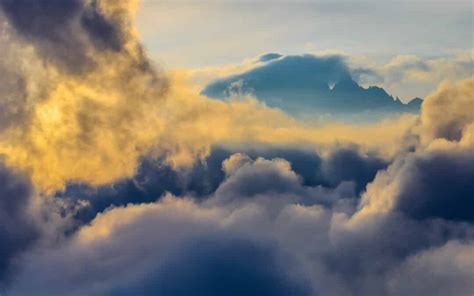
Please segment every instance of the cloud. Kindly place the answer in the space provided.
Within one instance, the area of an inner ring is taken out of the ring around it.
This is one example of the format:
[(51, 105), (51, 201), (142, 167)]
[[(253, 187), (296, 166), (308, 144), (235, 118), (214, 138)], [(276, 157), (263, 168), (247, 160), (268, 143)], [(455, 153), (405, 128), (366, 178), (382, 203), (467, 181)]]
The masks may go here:
[[(289, 293), (306, 294), (307, 286), (305, 282), (287, 275), (279, 265), (284, 263), (277, 251), (263, 241), (240, 234), (229, 229), (223, 223), (225, 211), (217, 209), (202, 209), (190, 201), (168, 198), (159, 204), (138, 205), (110, 211), (94, 220), (92, 225), (82, 229), (70, 244), (64, 245), (54, 253), (47, 252), (38, 258), (34, 253), (29, 259), (31, 264), (18, 279), (18, 283), (36, 273), (25, 285), (19, 285), (11, 289), (11, 295), (27, 294), (48, 283), (48, 289), (43, 291), (49, 295), (59, 295), (66, 292), (71, 295), (101, 295), (123, 291), (133, 293), (187, 293), (191, 288), (202, 294), (236, 293), (265, 294), (273, 292), (285, 295)], [(103, 256), (120, 259), (111, 261), (109, 266), (98, 269), (97, 263), (105, 259)], [(50, 277), (52, 269), (61, 269), (60, 277)], [(120, 243), (127, 241), (141, 241), (141, 243), (130, 245)], [(97, 227), (103, 229), (97, 237)], [(133, 268), (123, 269), (123, 263)], [(254, 259), (234, 261), (238, 258)], [(171, 236), (169, 229), (174, 229)]]
[[(69, 0), (57, 6), (49, 0), (36, 1), (32, 6), (24, 1), (3, 0), (1, 5), (3, 17), (8, 21), (2, 22), (2, 48), (6, 54), (0, 65), (5, 74), (2, 82), (0, 104), (2, 108), (0, 152), (4, 155), (6, 164), (31, 174), (33, 183), (39, 190), (50, 193), (62, 189), (68, 182), (87, 183), (93, 186), (113, 183), (120, 179), (129, 178), (136, 173), (140, 157), (162, 159), (175, 168), (190, 166), (197, 160), (204, 159), (215, 145), (241, 146), (251, 143), (258, 145), (274, 144), (283, 146), (314, 145), (331, 145), (337, 142), (354, 142), (365, 149), (383, 149), (396, 147), (385, 143), (399, 142), (415, 118), (401, 118), (399, 124), (364, 125), (357, 127), (341, 124), (302, 123), (277, 110), (272, 109), (249, 98), (227, 102), (217, 102), (198, 95), (184, 83), (178, 72), (168, 76), (152, 67), (137, 37), (133, 24), (134, 1), (87, 1)], [(327, 64), (335, 63), (345, 72), (343, 63), (336, 58), (329, 58)], [(373, 139), (372, 134), (380, 134), (382, 130), (387, 137)], [(218, 128), (209, 131), (209, 123)], [(43, 30), (47, 25), (55, 30)]]
[[(211, 237), (210, 238), (196, 239), (186, 245), (176, 254), (164, 262), (162, 268), (150, 277), (150, 283), (144, 287), (145, 294), (156, 293), (163, 295), (183, 294), (216, 295), (228, 294), (255, 295), (269, 294), (274, 295), (286, 295), (290, 294), (309, 295), (306, 283), (291, 279), (281, 270), (275, 259), (275, 250), (243, 239), (228, 239), (224, 237)], [(234, 260), (234, 258), (246, 258), (246, 260)], [(179, 265), (183, 268), (175, 268)]]
[(45, 55), (51, 58), (56, 62), (61, 62), (62, 66), (69, 67), (72, 69), (79, 67), (86, 62), (85, 45), (79, 38), (75, 38), (78, 34), (74, 29), (73, 20), (77, 19), (78, 15), (83, 8), (83, 2), (79, 0), (69, 0), (63, 1), (59, 4), (56, 4), (51, 1), (43, 0), (33, 2), (19, 0), (21, 1), (2, 0), (0, 3), (1, 7), (9, 22), (20, 34), (32, 40), (38, 49), (41, 55)]
[[(26, 102), (25, 110), (19, 109), (20, 116), (13, 112), (5, 126), (0, 144), (0, 152), (5, 155), (7, 164), (30, 172), (35, 185), (48, 192), (53, 192), (64, 187), (67, 182), (85, 182), (95, 185), (106, 184), (135, 175), (139, 159), (143, 156), (163, 158), (174, 167), (190, 166), (197, 159), (205, 158), (210, 152), (212, 145), (233, 146), (270, 144), (291, 146), (306, 145), (329, 145), (339, 142), (353, 142), (365, 148), (398, 150), (399, 145), (386, 145), (387, 141), (397, 143), (405, 134), (415, 117), (400, 118), (398, 123), (388, 122), (377, 125), (362, 125), (305, 123), (299, 122), (280, 111), (269, 108), (249, 97), (228, 102), (218, 102), (196, 94), (178, 73), (167, 78), (157, 71), (142, 67), (146, 61), (135, 39), (126, 39), (125, 45), (131, 44), (132, 49), (118, 52), (101, 51), (94, 57), (98, 64), (84, 73), (65, 74), (61, 66), (40, 56), (30, 47), (20, 46), (26, 41), (18, 41), (18, 36), (11, 32), (3, 37), (13, 42), (7, 44), (12, 61), (21, 57), (26, 63), (19, 69), (14, 69), (13, 79), (24, 82), (12, 93), (20, 99), (1, 102)], [(387, 137), (372, 137), (383, 132)], [(11, 109), (16, 108), (16, 103), (8, 103)], [(9, 61), (6, 65), (10, 68), (15, 64)], [(209, 131), (209, 123), (216, 127)]]
[[(151, 68), (132, 28), (134, 1), (67, 1), (51, 9), (52, 2), (42, 0), (29, 7), (25, 2), (0, 1), (6, 23), (2, 23), (2, 48), (6, 49), (0, 68), (5, 70), (5, 82), (0, 88), (2, 112), (0, 152), (5, 160), (0, 166), (0, 275), (3, 291), (9, 295), (76, 295), (188, 293), (190, 289), (207, 295), (227, 293), (301, 295), (392, 295), (450, 293), (472, 295), (470, 259), (474, 234), (472, 195), (474, 131), (472, 112), (472, 78), (456, 84), (444, 84), (423, 102), (422, 115), (405, 116), (373, 124), (353, 124), (300, 122), (249, 97), (222, 102), (201, 97), (181, 83), (178, 72), (169, 77)], [(339, 57), (322, 62), (340, 69), (328, 77), (348, 74)], [(70, 47), (80, 67), (61, 59)], [(34, 23), (59, 29), (42, 32)], [(57, 40), (64, 41), (58, 48), (51, 48)], [(44, 20), (40, 12), (52, 15)]]
[[(2, 63), (11, 75), (7, 96), (2, 98), (2, 105), (7, 105), (8, 115), (2, 119), (4, 128), (0, 150), (5, 155), (7, 164), (32, 172), (34, 183), (46, 190), (54, 190), (61, 187), (66, 180), (79, 180), (94, 183), (102, 183), (133, 174), (137, 157), (149, 149), (160, 130), (160, 119), (155, 115), (167, 89), (168, 82), (164, 75), (150, 65), (132, 27), (135, 1), (90, 1), (68, 0), (58, 5), (57, 1), (41, 0), (33, 4), (29, 1), (15, 1), (3, 0), (0, 7), (7, 21), (2, 22), (3, 40), (8, 53), (7, 60)], [(17, 68), (15, 61), (22, 61)]]
[[(0, 131), (8, 127), (13, 124), (23, 121), (28, 110), (28, 108), (26, 103), (25, 82), (22, 76), (17, 73), (8, 66), (4, 65), (5, 61), (0, 61), (0, 70), (3, 74), (2, 83), (0, 86), (0, 96), (3, 98), (0, 102)], [(8, 59), (8, 52), (5, 51), (6, 59)], [(2, 53), (4, 48), (2, 47)]]
[(390, 295), (406, 295), (407, 292), (413, 292), (420, 295), (428, 293), (432, 295), (467, 295), (474, 290), (474, 286), (471, 280), (473, 276), (474, 264), (473, 260), (474, 254), (474, 245), (470, 242), (452, 241), (443, 246), (422, 252), (408, 259), (398, 270), (394, 271), (394, 275), (390, 285)]
[[(345, 63), (352, 78), (363, 87), (376, 86), (383, 87), (387, 92), (395, 97), (399, 97), (402, 102), (407, 103), (416, 97), (422, 98), (434, 91), (441, 82), (447, 79), (453, 82), (472, 76), (472, 50), (453, 51), (439, 56), (401, 55), (396, 55), (385, 58), (376, 58), (344, 51), (343, 50), (323, 50), (309, 51), (306, 56), (324, 57), (331, 56), (337, 56)], [(175, 70), (186, 73), (196, 90), (200, 91), (213, 82), (248, 72), (265, 65), (260, 59), (262, 55), (246, 59), (238, 63), (187, 69)]]
[[(195, 152), (206, 155), (212, 145), (217, 145), (234, 147), (266, 145), (273, 145), (309, 147), (317, 145), (329, 145), (337, 143), (354, 143), (366, 149), (400, 148), (401, 141), (396, 141), (391, 145), (386, 145), (386, 140), (391, 142), (395, 138), (405, 138), (407, 130), (412, 127), (412, 121), (417, 117), (409, 115), (398, 118), (393, 118), (374, 124), (360, 124), (356, 125), (344, 123), (310, 121), (302, 122), (290, 117), (277, 109), (271, 109), (249, 97), (239, 97), (228, 101), (210, 100), (206, 97), (197, 95), (183, 86), (182, 77), (174, 77), (171, 90), (173, 99), (166, 102), (168, 110), (172, 110), (168, 117), (172, 119), (176, 118), (180, 121), (170, 121), (168, 126), (172, 127), (174, 134), (165, 134), (159, 139), (158, 145), (161, 149), (175, 151), (175, 159), (170, 160), (176, 162), (192, 160), (186, 150), (193, 148)], [(211, 130), (207, 129), (210, 124), (215, 127)], [(381, 133), (386, 137), (378, 137)], [(179, 142), (181, 147), (175, 145)]]
[(455, 84), (451, 84), (447, 82), (442, 83), (435, 92), (430, 95), (427, 101), (423, 106), (423, 111), (421, 119), (423, 124), (423, 131), (422, 135), (424, 141), (429, 141), (438, 138), (443, 138), (449, 140), (459, 140), (463, 135), (464, 129), (469, 128), (472, 124), (474, 120), (474, 107), (472, 103), (472, 99), (469, 94), (474, 93), (474, 79), (471, 77)]
[[(236, 150), (214, 147), (206, 158), (193, 164), (190, 168), (176, 169), (171, 166), (163, 159), (142, 158), (134, 176), (101, 186), (92, 186), (86, 183), (71, 183), (66, 185), (65, 189), (56, 193), (55, 197), (64, 201), (66, 204), (80, 206), (74, 215), (80, 225), (88, 223), (99, 213), (110, 207), (153, 202), (159, 199), (168, 192), (178, 196), (187, 194), (201, 200), (207, 199), (219, 189), (217, 193), (222, 199), (235, 200), (242, 196), (267, 195), (271, 192), (278, 194), (293, 193), (304, 196), (316, 195), (322, 198), (313, 202), (324, 204), (331, 203), (344, 196), (350, 202), (354, 202), (358, 195), (373, 178), (378, 171), (387, 167), (389, 161), (374, 153), (365, 153), (355, 146), (344, 146), (340, 147), (332, 147), (328, 153), (308, 149), (281, 147)], [(249, 179), (256, 185), (247, 185)], [(247, 193), (239, 194), (239, 190)], [(276, 163), (270, 159), (278, 160)]]
[(397, 200), (394, 208), (416, 219), (425, 219), (442, 218), (448, 220), (474, 222), (474, 218), (471, 210), (474, 205), (474, 188), (469, 182), (474, 176), (474, 168), (472, 165), (474, 158), (471, 151), (467, 151), (462, 153), (429, 153), (406, 160), (402, 174), (405, 174), (401, 179), (399, 186)]
[(439, 83), (447, 79), (453, 82), (473, 76), (472, 67), (473, 69), (472, 51), (468, 50), (443, 55), (435, 57), (426, 57), (414, 55), (400, 55), (392, 57), (388, 62), (376, 62), (363, 58), (348, 55), (349, 64), (353, 67), (359, 67), (368, 68), (370, 71), (357, 71), (359, 75), (359, 82), (365, 85), (377, 84), (382, 86), (392, 93), (401, 97), (403, 101), (407, 101), (415, 97), (424, 97), (434, 91)]
[(63, 69), (73, 73), (89, 70), (97, 63), (97, 55), (101, 55), (100, 51), (109, 51), (113, 52), (130, 51), (130, 40), (135, 39), (133, 29), (127, 24), (136, 5), (135, 0), (125, 1), (120, 4), (115, 4), (111, 1), (104, 0), (100, 1), (67, 0), (59, 2), (48, 0), (41, 0), (33, 2), (22, 0), (17, 1), (7, 0), (1, 0), (0, 5), (9, 23), (19, 35), (31, 43), (42, 57), (48, 61), (52, 61)]
[(33, 193), (33, 188), (27, 177), (24, 176), (5, 167), (4, 163), (0, 161), (0, 236), (2, 242), (0, 246), (0, 289), (5, 281), (9, 280), (9, 274), (11, 270), (13, 262), (18, 255), (32, 245), (32, 244), (39, 236), (40, 229), (35, 222), (36, 222), (30, 211)]
[[(463, 128), (462, 137), (451, 141), (444, 134), (431, 139), (429, 143), (419, 142), (414, 149), (399, 154), (387, 168), (373, 156), (346, 147), (320, 156), (321, 172), (334, 174), (340, 185), (332, 188), (305, 185), (288, 161), (280, 158), (253, 158), (243, 153), (231, 155), (222, 162), (223, 178), (215, 191), (206, 199), (197, 199), (185, 193), (179, 196), (168, 195), (156, 202), (113, 207), (98, 215), (87, 225), (80, 228), (56, 248), (39, 247), (21, 257), (21, 270), (9, 290), (12, 295), (28, 293), (44, 286), (51, 287), (47, 294), (98, 295), (123, 291), (138, 292), (176, 291), (191, 287), (209, 294), (222, 292), (220, 282), (228, 282), (227, 288), (264, 293), (274, 291), (268, 281), (279, 283), (278, 290), (288, 294), (336, 294), (340, 295), (369, 294), (403, 295), (421, 293), (433, 294), (447, 292), (463, 295), (471, 293), (469, 258), (474, 238), (474, 228), (470, 211), (472, 170), (466, 163), (472, 163), (471, 130)], [(347, 190), (344, 168), (353, 169), (356, 177), (374, 169), (383, 166), (368, 185), (359, 203), (352, 190)], [(461, 97), (470, 95), (470, 89), (464, 89), (461, 84), (451, 90)], [(423, 132), (426, 124), (422, 119), (412, 133)], [(427, 104), (422, 112), (439, 106)], [(193, 270), (200, 281), (189, 275)], [(230, 273), (222, 275), (221, 268), (225, 268)], [(456, 96), (452, 103), (463, 102)], [(189, 269), (180, 269), (183, 261)], [(250, 255), (252, 268), (246, 264)], [(471, 121), (465, 121), (464, 126), (470, 126)], [(427, 100), (438, 98), (433, 94)], [(324, 167), (342, 169), (334, 171)]]
[(362, 153), (355, 148), (347, 147), (344, 147), (332, 150), (324, 163), (322, 167), (322, 173), (329, 184), (333, 185), (341, 183), (343, 181), (354, 181), (357, 187), (357, 191), (361, 192), (370, 181), (374, 179), (376, 172), (387, 167), (387, 162), (376, 155), (370, 153), (366, 154)]
[[(243, 157), (238, 155), (232, 155), (224, 164), (227, 173), (232, 175), (220, 185), (216, 192), (219, 199), (232, 200), (238, 200), (244, 197), (253, 198), (259, 195), (274, 195), (276, 196), (296, 192), (301, 188), (301, 181), (291, 168), (291, 164), (287, 161), (282, 159), (266, 160), (262, 158), (258, 158), (254, 161), (248, 159), (246, 163), (241, 163), (241, 167), (236, 167), (236, 157)], [(233, 162), (233, 166), (229, 164)]]
[[(386, 171), (377, 175), (373, 183), (368, 186), (366, 195), (367, 211), (385, 211), (398, 206), (415, 216), (426, 217), (439, 217), (464, 220), (472, 215), (468, 213), (463, 213), (463, 209), (456, 206), (460, 203), (469, 205), (472, 201), (470, 183), (465, 183), (471, 176), (473, 169), (468, 165), (471, 161), (473, 144), (472, 137), (472, 129), (473, 119), (464, 113), (466, 102), (471, 101), (472, 78), (463, 81), (449, 88), (441, 86), (438, 90), (428, 97), (422, 108), (421, 120), (416, 129), (421, 141), (417, 148), (414, 152), (395, 160)], [(440, 114), (441, 110), (453, 110), (447, 112), (446, 120), (441, 120), (437, 122), (432, 119), (432, 114)], [(453, 106), (445, 107), (446, 100), (439, 97), (448, 98), (454, 98), (449, 102)], [(454, 176), (452, 170), (459, 171), (459, 175)], [(455, 126), (456, 128), (447, 129), (443, 126)], [(444, 211), (449, 206), (450, 212)]]
[[(99, 215), (88, 225), (83, 227), (65, 243), (54, 249), (39, 249), (22, 257), (22, 271), (9, 291), (12, 295), (27, 294), (48, 283), (48, 295), (62, 294), (66, 291), (72, 295), (100, 295), (123, 291), (132, 293), (185, 292), (192, 288), (207, 294), (228, 292), (265, 293), (280, 292), (313, 295), (335, 293), (344, 295), (373, 293), (382, 294), (418, 291), (418, 286), (403, 286), (399, 271), (409, 266), (416, 256), (448, 244), (474, 239), (473, 225), (439, 218), (426, 220), (413, 219), (395, 209), (360, 219), (364, 208), (357, 209), (357, 203), (346, 203), (344, 196), (335, 196), (329, 191), (319, 191), (314, 188), (305, 188), (296, 181), (294, 173), (284, 160), (250, 160), (242, 155), (234, 155), (224, 162), (228, 175), (210, 199), (202, 202), (189, 198), (168, 196), (155, 203), (132, 205), (110, 209)], [(275, 181), (275, 175), (280, 183), (291, 185), (275, 192), (273, 182), (256, 182), (264, 178)], [(449, 281), (450, 274), (438, 272), (439, 281)], [(423, 291), (435, 291), (436, 287), (427, 282)], [(318, 203), (324, 198), (333, 198), (333, 203)], [(465, 284), (456, 291), (468, 290), (470, 286)], [(464, 268), (460, 273), (465, 277)]]

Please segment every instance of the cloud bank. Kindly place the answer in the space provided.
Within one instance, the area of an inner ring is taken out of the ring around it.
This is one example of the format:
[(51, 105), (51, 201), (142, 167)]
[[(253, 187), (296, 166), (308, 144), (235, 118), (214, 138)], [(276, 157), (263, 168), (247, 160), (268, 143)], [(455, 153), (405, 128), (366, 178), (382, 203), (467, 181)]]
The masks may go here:
[[(470, 166), (473, 159), (472, 120), (465, 121), (460, 138), (452, 139), (446, 134), (432, 135), (431, 130), (437, 123), (420, 120), (413, 130), (421, 139), (414, 149), (398, 154), (387, 167), (349, 147), (323, 153), (318, 159), (321, 172), (330, 177), (325, 184), (311, 185), (300, 167), (297, 174), (288, 160), (271, 156), (273, 152), (267, 152), (267, 157), (251, 157), (252, 152), (221, 155), (221, 173), (215, 189), (199, 198), (185, 190), (178, 195), (166, 194), (155, 202), (147, 201), (114, 206), (98, 214), (89, 224), (82, 226), (53, 248), (41, 246), (21, 255), (18, 270), (8, 288), (10, 295), (27, 295), (39, 291), (47, 283), (47, 295), (159, 294), (169, 295), (195, 293), (205, 295), (233, 294), (358, 295), (401, 295), (422, 293), (437, 295), (469, 295), (472, 291), (472, 258), (474, 231), (471, 208), (474, 192), (471, 183), (474, 172)], [(467, 80), (454, 85), (443, 85), (427, 99), (435, 101), (441, 97), (465, 97), (472, 92), (472, 80)], [(348, 183), (349, 175), (356, 182), (365, 170), (377, 170), (377, 174), (360, 183), (365, 188), (360, 196)], [(436, 112), (443, 105), (425, 104), (422, 112)], [(356, 173), (351, 174), (345, 169), (352, 167)], [(302, 157), (309, 159), (310, 155), (301, 153)]]

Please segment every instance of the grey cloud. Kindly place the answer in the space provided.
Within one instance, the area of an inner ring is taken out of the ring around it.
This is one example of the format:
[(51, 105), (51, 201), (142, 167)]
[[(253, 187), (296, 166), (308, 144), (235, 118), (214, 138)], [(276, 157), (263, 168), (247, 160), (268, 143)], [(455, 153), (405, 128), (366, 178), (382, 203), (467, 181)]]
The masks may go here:
[(0, 62), (0, 71), (2, 74), (2, 79), (0, 85), (0, 131), (20, 122), (26, 118), (30, 110), (27, 103), (26, 82), (22, 75), (13, 71), (1, 61)]
[(389, 284), (390, 288), (389, 295), (406, 295), (409, 293), (413, 293), (417, 295), (423, 295), (427, 294), (434, 295), (470, 295), (474, 289), (474, 284), (472, 280), (474, 277), (474, 246), (473, 242), (452, 241), (440, 247), (427, 250), (411, 257), (398, 269), (393, 272), (393, 278)]
[(372, 181), (378, 171), (387, 167), (388, 161), (385, 160), (373, 153), (364, 154), (358, 151), (357, 147), (341, 147), (331, 151), (329, 156), (324, 160), (322, 167), (322, 173), (325, 179), (332, 185), (338, 184), (344, 181), (354, 181), (357, 187), (358, 194), (360, 193), (370, 181)]
[[(49, 287), (48, 294), (97, 295), (139, 292), (143, 294), (182, 292), (194, 289), (210, 294), (223, 292), (221, 282), (234, 291), (265, 294), (274, 292), (268, 282), (277, 283), (278, 289), (286, 294), (333, 295), (404, 295), (452, 293), (462, 295), (471, 295), (473, 288), (469, 281), (474, 228), (472, 206), (473, 157), (470, 128), (472, 121), (466, 119), (461, 126), (462, 136), (451, 142), (445, 134), (426, 137), (430, 142), (419, 142), (414, 149), (400, 154), (391, 162), (370, 153), (363, 153), (353, 146), (336, 147), (326, 155), (304, 152), (269, 150), (235, 154), (223, 151), (213, 156), (211, 178), (214, 189), (199, 197), (185, 189), (175, 197), (168, 195), (153, 203), (137, 203), (119, 207), (111, 207), (80, 228), (55, 249), (40, 247), (21, 256), (21, 268), (10, 289), (12, 295), (27, 294), (45, 284)], [(423, 133), (433, 122), (421, 120), (416, 130)], [(423, 105), (423, 112), (429, 112), (438, 105)], [(453, 97), (469, 100), (467, 93)], [(202, 176), (206, 169), (198, 168), (195, 173)], [(302, 164), (310, 159), (312, 170)], [(452, 108), (458, 112), (465, 112), (464, 108)], [(199, 274), (198, 280), (189, 274)], [(363, 187), (361, 200), (358, 193)], [(185, 261), (188, 269), (182, 269)], [(230, 273), (222, 274), (223, 269)]]
[(33, 189), (27, 177), (24, 176), (7, 168), (1, 161), (0, 163), (0, 257), (0, 289), (10, 278), (10, 273), (13, 262), (21, 252), (26, 250), (39, 236), (39, 229), (35, 223), (34, 219), (29, 211), (30, 204), (33, 193)]
[[(31, 1), (27, 0), (0, 0), (0, 7), (12, 28), (28, 43), (34, 45), (38, 53), (46, 63), (52, 63), (68, 73), (80, 74), (93, 68), (98, 63), (96, 55), (104, 55), (110, 52), (120, 53), (124, 55), (128, 55), (125, 48), (126, 41), (132, 38), (129, 33), (128, 22), (122, 20), (117, 15), (106, 15), (101, 5), (105, 1), (95, 0), (90, 1), (80, 0), (66, 0), (62, 1), (48, 0)], [(150, 73), (151, 68), (145, 58), (141, 57), (140, 66)]]
[[(285, 271), (285, 266), (280, 267), (276, 259), (275, 249), (267, 246), (262, 246), (250, 240), (231, 238), (226, 237), (226, 233), (221, 236), (212, 236), (204, 238), (198, 238), (192, 240), (169, 258), (165, 259), (163, 265), (149, 275), (149, 281), (139, 290), (148, 295), (157, 293), (161, 295), (239, 295), (309, 295), (309, 289), (307, 283), (289, 278)], [(122, 289), (117, 289), (117, 293), (123, 293)]]
[(441, 152), (424, 155), (420, 157), (415, 156), (407, 160), (402, 172), (403, 176), (400, 182), (399, 188), (399, 192), (396, 198), (396, 209), (416, 219), (433, 219), (440, 218), (448, 220), (462, 221), (474, 223), (474, 184), (470, 181), (474, 179), (474, 156), (471, 150), (463, 153), (445, 153)]
[[(457, 241), (474, 241), (474, 225), (440, 216), (433, 219), (419, 219), (395, 208), (386, 212), (380, 210), (377, 215), (361, 215), (368, 205), (351, 202), (344, 198), (344, 182), (334, 189), (304, 186), (287, 161), (280, 159), (252, 159), (240, 153), (225, 161), (226, 178), (209, 199), (201, 201), (180, 197), (166, 197), (155, 203), (131, 205), (110, 209), (99, 215), (56, 249), (38, 249), (22, 257), (22, 271), (10, 291), (12, 295), (21, 295), (36, 291), (40, 285), (50, 287), (45, 293), (52, 295), (67, 293), (73, 295), (101, 295), (127, 293), (153, 294), (159, 291), (164, 293), (183, 292), (194, 288), (206, 295), (230, 291), (257, 294), (275, 293), (275, 287), (284, 294), (380, 295), (404, 291), (409, 294), (419, 290), (417, 286), (402, 288), (403, 279), (398, 272), (412, 266), (415, 256)], [(437, 275), (440, 281), (449, 281), (449, 274), (439, 271)], [(435, 291), (437, 285), (430, 285), (425, 279), (424, 291)], [(377, 175), (373, 187), (380, 182)]]
[(225, 199), (239, 199), (243, 197), (251, 198), (260, 195), (275, 195), (293, 193), (298, 193), (301, 187), (301, 182), (298, 176), (291, 169), (291, 165), (288, 161), (281, 159), (275, 159), (271, 161), (259, 158), (248, 163), (243, 163), (240, 167), (236, 168), (232, 175), (220, 185), (215, 194), (220, 198)]
[(19, 33), (34, 44), (42, 56), (57, 63), (71, 71), (77, 71), (77, 68), (81, 68), (92, 62), (86, 55), (86, 44), (81, 39), (81, 33), (77, 29), (75, 22), (84, 8), (84, 2), (80, 0), (55, 1), (47, 0), (30, 1), (24, 0), (1, 0), (0, 6), (7, 17), (10, 23)]
[[(219, 196), (234, 199), (230, 196), (246, 196), (267, 194), (271, 192), (284, 194), (292, 192), (299, 194), (311, 191), (322, 198), (318, 202), (329, 203), (344, 197), (353, 200), (374, 177), (378, 170), (384, 169), (389, 162), (375, 153), (364, 153), (356, 146), (335, 146), (327, 156), (322, 156), (314, 150), (284, 147), (241, 150), (237, 155), (234, 150), (214, 147), (204, 162), (198, 161), (188, 170), (175, 170), (159, 159), (143, 158), (134, 177), (103, 186), (95, 187), (79, 183), (68, 184), (63, 192), (56, 192), (56, 197), (73, 204), (85, 201), (88, 205), (81, 208), (76, 214), (76, 218), (85, 224), (108, 207), (157, 201), (166, 191), (178, 196), (188, 194), (200, 199), (206, 199), (219, 189)], [(281, 163), (291, 167), (285, 172), (280, 172), (273, 162), (260, 161), (258, 165), (250, 165), (236, 176), (227, 179), (245, 164), (252, 164), (258, 157), (269, 159), (282, 159)], [(253, 179), (253, 185), (245, 184)]]
[[(237, 225), (227, 227), (219, 221), (223, 221), (225, 212), (202, 209), (184, 200), (181, 205), (169, 200), (159, 204), (139, 205), (113, 209), (106, 213), (104, 217), (117, 214), (123, 217), (128, 217), (128, 210), (135, 209), (141, 212), (139, 216), (131, 217), (130, 223), (121, 224), (117, 233), (114, 228), (106, 240), (88, 241), (84, 233), (52, 252), (44, 249), (33, 252), (24, 257), (23, 271), (9, 291), (13, 295), (21, 295), (33, 293), (41, 295), (106, 295), (137, 294), (152, 295), (159, 293), (169, 295), (195, 293), (202, 295), (242, 294), (253, 295), (269, 294), (278, 295), (309, 295), (310, 288), (306, 280), (286, 274), (286, 268), (292, 264), (271, 242), (247, 235), (239, 230)], [(111, 260), (109, 265), (102, 265), (103, 260)], [(136, 242), (131, 244), (124, 242)]]

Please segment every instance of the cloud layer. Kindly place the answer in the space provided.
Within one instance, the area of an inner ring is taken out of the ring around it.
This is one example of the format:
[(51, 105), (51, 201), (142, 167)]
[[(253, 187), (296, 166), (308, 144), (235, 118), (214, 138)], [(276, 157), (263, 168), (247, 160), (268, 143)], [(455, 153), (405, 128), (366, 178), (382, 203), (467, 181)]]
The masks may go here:
[[(460, 138), (453, 140), (445, 136), (431, 136), (428, 122), (421, 121), (412, 131), (432, 140), (419, 142), (415, 149), (399, 154), (387, 166), (384, 161), (362, 154), (353, 147), (345, 147), (317, 155), (305, 152), (277, 151), (237, 153), (221, 152), (214, 160), (221, 163), (221, 171), (215, 182), (216, 188), (198, 198), (191, 191), (183, 190), (178, 195), (166, 194), (156, 202), (138, 201), (112, 207), (100, 213), (87, 225), (81, 226), (53, 248), (40, 245), (20, 257), (19, 268), (8, 288), (10, 295), (28, 295), (48, 284), (47, 295), (104, 295), (120, 293), (129, 294), (187, 294), (218, 295), (223, 293), (321, 295), (331, 294), (346, 295), (401, 295), (422, 293), (437, 295), (469, 295), (474, 289), (471, 280), (474, 231), (472, 216), (472, 154), (471, 121), (467, 121)], [(435, 100), (441, 95), (468, 95), (472, 89), (464, 87), (472, 81), (464, 81), (457, 85), (443, 86), (429, 98)], [(313, 164), (328, 179), (313, 184), (305, 167), (298, 167), (298, 158), (316, 159)], [(425, 104), (422, 112), (434, 112), (443, 105)], [(353, 184), (366, 188), (360, 197)], [(364, 171), (378, 173), (364, 178)], [(192, 177), (206, 180), (206, 173)], [(280, 158), (286, 154), (293, 162)], [(251, 157), (253, 153), (267, 157)]]

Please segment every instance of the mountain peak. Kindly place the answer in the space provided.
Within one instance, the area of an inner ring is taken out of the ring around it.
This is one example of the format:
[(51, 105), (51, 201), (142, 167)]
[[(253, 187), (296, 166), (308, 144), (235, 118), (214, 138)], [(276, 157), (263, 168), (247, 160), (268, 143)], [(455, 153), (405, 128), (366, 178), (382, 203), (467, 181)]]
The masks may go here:
[(345, 78), (335, 84), (334, 88), (331, 90), (336, 91), (356, 91), (360, 89), (361, 88), (355, 81), (350, 78)]
[[(352, 79), (349, 69), (342, 58), (337, 56), (323, 57), (318, 57), (310, 55), (278, 57), (278, 54), (269, 53), (261, 57), (272, 61), (242, 73), (222, 78), (207, 85), (200, 93), (211, 97), (223, 99), (229, 96), (231, 86), (238, 82), (242, 85), (242, 91), (251, 93), (259, 100), (265, 102), (268, 106), (279, 108), (293, 115), (309, 114), (313, 115), (318, 114), (349, 115), (364, 114), (368, 116), (372, 114), (388, 115), (394, 112), (408, 112), (413, 113), (418, 112), (422, 101), (418, 98), (408, 105), (394, 98), (381, 87), (373, 86), (365, 88)], [(332, 82), (337, 82), (334, 87), (330, 87)]]
[(418, 110), (420, 109), (423, 102), (423, 99), (419, 98), (420, 97), (415, 97), (407, 103), (407, 106), (412, 109), (416, 109)]
[(383, 97), (389, 97), (393, 99), (393, 97), (386, 92), (385, 89), (377, 86), (370, 86), (367, 88), (367, 92), (371, 94), (371, 95)]
[(267, 62), (282, 57), (282, 55), (277, 53), (266, 53), (268, 54), (261, 55), (259, 59), (260, 62)]

